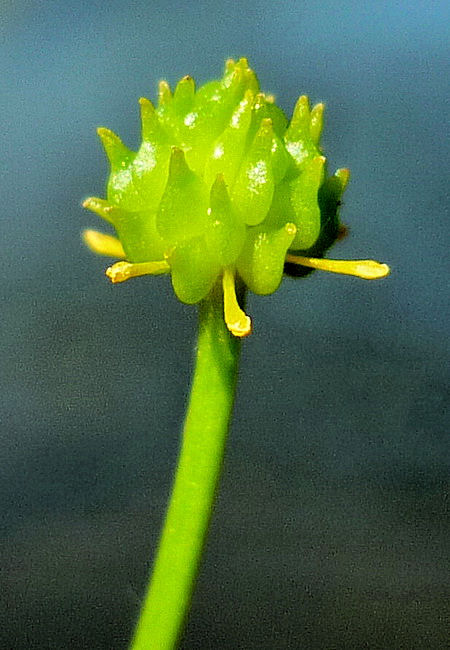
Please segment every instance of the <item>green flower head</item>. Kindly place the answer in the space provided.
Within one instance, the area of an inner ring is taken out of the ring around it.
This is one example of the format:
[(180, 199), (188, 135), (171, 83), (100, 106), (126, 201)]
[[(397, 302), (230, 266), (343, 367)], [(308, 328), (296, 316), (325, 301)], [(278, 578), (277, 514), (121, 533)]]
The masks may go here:
[(235, 336), (246, 336), (251, 330), (250, 320), (237, 303), (234, 278), (239, 277), (252, 292), (262, 295), (273, 293), (279, 287), (284, 271), (295, 264), (304, 270), (316, 268), (356, 275), (370, 279), (387, 275), (388, 267), (372, 261), (336, 261), (320, 259), (342, 232), (338, 216), (338, 207), (349, 177), (348, 169), (338, 169), (332, 177), (327, 174), (326, 161), (319, 144), (323, 121), (324, 104), (310, 107), (307, 96), (299, 97), (290, 124), (272, 96), (261, 93), (257, 77), (243, 57), (240, 61), (227, 60), (223, 79), (207, 83), (197, 90), (191, 76), (182, 78), (172, 93), (166, 81), (160, 82), (157, 109), (148, 99), (141, 98), (142, 144), (137, 152), (130, 151), (113, 132), (103, 128), (97, 129), (111, 166), (106, 199), (88, 198), (83, 205), (101, 216), (113, 225), (119, 239), (90, 230), (84, 233), (85, 242), (96, 252), (125, 259), (107, 268), (107, 275), (114, 283), (145, 274), (170, 273), (174, 290), (180, 301), (192, 304), (204, 299), (220, 277), (223, 283), (225, 321)]

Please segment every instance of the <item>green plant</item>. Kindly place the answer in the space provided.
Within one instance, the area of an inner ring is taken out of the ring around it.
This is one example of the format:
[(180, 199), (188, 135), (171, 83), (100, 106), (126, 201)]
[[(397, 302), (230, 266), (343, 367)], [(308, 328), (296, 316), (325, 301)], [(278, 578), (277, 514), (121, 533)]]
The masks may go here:
[(304, 276), (315, 268), (373, 279), (388, 275), (388, 266), (371, 260), (338, 261), (321, 258), (343, 231), (338, 215), (340, 200), (349, 178), (348, 170), (339, 168), (333, 176), (327, 176), (326, 160), (319, 146), (324, 106), (319, 103), (311, 109), (306, 95), (299, 98), (290, 124), (272, 96), (260, 92), (258, 80), (245, 59), (227, 61), (222, 79), (208, 83), (196, 91), (192, 77), (183, 77), (172, 94), (167, 82), (160, 82), (158, 108), (154, 108), (149, 100), (141, 98), (142, 144), (137, 152), (130, 151), (113, 132), (103, 128), (98, 131), (111, 165), (106, 199), (88, 198), (83, 205), (113, 224), (119, 238), (89, 230), (84, 233), (85, 242), (94, 252), (122, 259), (107, 269), (106, 274), (115, 283), (137, 276), (170, 273), (175, 294), (185, 303), (199, 303), (199, 334), (194, 378), (183, 434), (183, 440), (173, 491), (151, 581), (132, 648), (173, 648), (177, 643), (188, 608), (211, 513), (232, 408), (239, 355), (239, 339), (251, 333), (251, 320), (244, 310), (246, 288), (261, 296), (275, 292), (285, 271)]

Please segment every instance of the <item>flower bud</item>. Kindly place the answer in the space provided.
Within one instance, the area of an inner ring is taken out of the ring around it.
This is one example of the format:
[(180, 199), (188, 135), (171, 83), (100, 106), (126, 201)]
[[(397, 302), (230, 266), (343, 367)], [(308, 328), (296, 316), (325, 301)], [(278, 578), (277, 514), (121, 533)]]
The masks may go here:
[[(238, 61), (227, 61), (222, 79), (208, 83), (196, 90), (193, 78), (185, 76), (172, 93), (166, 81), (160, 82), (158, 107), (154, 107), (148, 99), (141, 98), (142, 143), (137, 152), (130, 151), (113, 132), (101, 127), (98, 132), (111, 166), (106, 199), (89, 198), (83, 204), (114, 225), (120, 242), (116, 247), (90, 231), (84, 240), (98, 253), (105, 241), (104, 254), (123, 249), (127, 264), (121, 262), (116, 274), (113, 266), (107, 272), (115, 283), (142, 273), (170, 272), (175, 293), (185, 303), (195, 303), (205, 298), (220, 276), (229, 291), (231, 280), (238, 274), (250, 290), (258, 294), (271, 294), (280, 285), (286, 261), (289, 267), (299, 259), (320, 258), (339, 236), (338, 206), (348, 180), (348, 170), (338, 170), (334, 176), (327, 176), (325, 158), (319, 144), (323, 121), (324, 104), (318, 104), (311, 109), (308, 98), (302, 95), (296, 104), (290, 124), (272, 97), (261, 92), (257, 78), (243, 57)], [(233, 333), (243, 337), (248, 318), (241, 317)]]

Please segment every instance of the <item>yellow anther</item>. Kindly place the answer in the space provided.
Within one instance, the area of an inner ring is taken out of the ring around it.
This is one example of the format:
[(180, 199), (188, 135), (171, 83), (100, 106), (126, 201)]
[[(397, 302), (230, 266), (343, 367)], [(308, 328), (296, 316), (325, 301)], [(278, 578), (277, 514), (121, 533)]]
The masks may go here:
[(118, 258), (125, 258), (125, 253), (119, 239), (111, 235), (92, 230), (85, 230), (82, 234), (83, 241), (92, 251), (98, 254)]
[(292, 263), (320, 270), (336, 273), (350, 275), (369, 280), (380, 279), (386, 277), (390, 272), (389, 265), (373, 260), (335, 260), (306, 257), (289, 254), (286, 257), (286, 262)]
[(243, 337), (248, 336), (251, 332), (251, 320), (240, 307), (237, 300), (235, 286), (235, 278), (233, 272), (229, 269), (225, 269), (223, 275), (224, 309), (224, 319), (229, 330), (235, 337)]
[(106, 269), (105, 273), (112, 283), (116, 283), (123, 282), (133, 277), (137, 277), (145, 275), (157, 275), (167, 273), (170, 271), (170, 265), (164, 260), (160, 261), (156, 261), (139, 263), (132, 263), (125, 261), (120, 261), (114, 264), (110, 267)]

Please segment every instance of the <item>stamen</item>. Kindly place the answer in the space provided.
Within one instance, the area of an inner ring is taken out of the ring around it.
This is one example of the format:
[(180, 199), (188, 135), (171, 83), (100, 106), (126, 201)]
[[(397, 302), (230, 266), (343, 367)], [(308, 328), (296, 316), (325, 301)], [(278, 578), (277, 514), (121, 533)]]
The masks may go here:
[(167, 273), (170, 271), (170, 265), (164, 260), (159, 261), (155, 261), (139, 263), (132, 263), (125, 261), (120, 261), (114, 264), (110, 267), (106, 269), (105, 273), (112, 283), (116, 283), (123, 282), (133, 277), (137, 277), (145, 275), (157, 275)]
[(248, 336), (251, 332), (251, 320), (240, 307), (237, 300), (235, 286), (235, 278), (233, 272), (229, 269), (225, 269), (223, 275), (224, 307), (224, 319), (229, 330), (235, 337), (243, 337)]
[(82, 234), (82, 238), (85, 244), (95, 253), (116, 258), (125, 258), (126, 256), (121, 243), (118, 238), (111, 235), (92, 230), (85, 230)]
[(330, 272), (350, 275), (369, 280), (380, 279), (386, 277), (390, 272), (389, 265), (373, 260), (337, 260), (323, 259), (299, 256), (288, 254), (286, 257), (286, 262), (297, 264), (316, 269)]

